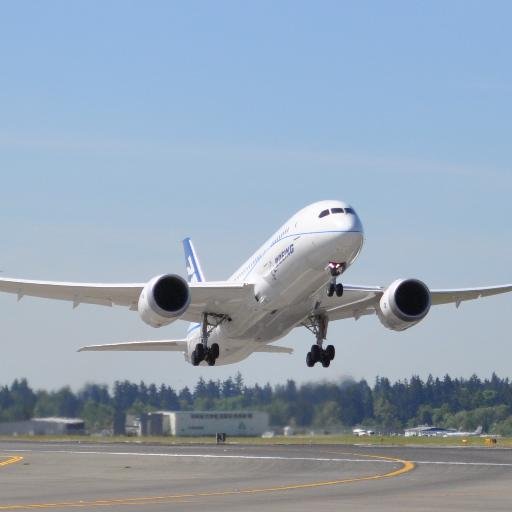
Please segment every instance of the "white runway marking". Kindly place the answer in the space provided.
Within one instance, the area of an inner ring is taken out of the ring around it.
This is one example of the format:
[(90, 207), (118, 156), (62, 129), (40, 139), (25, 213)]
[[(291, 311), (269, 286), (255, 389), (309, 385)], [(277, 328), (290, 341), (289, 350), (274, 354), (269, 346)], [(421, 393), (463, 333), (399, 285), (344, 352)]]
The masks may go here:
[[(283, 461), (301, 461), (324, 462), (331, 462), (336, 463), (340, 462), (363, 463), (378, 463), (397, 464), (393, 461), (380, 459), (333, 458), (304, 457), (267, 456), (245, 455), (209, 454), (158, 453), (117, 452), (103, 451), (52, 450), (48, 450), (10, 449), (4, 451), (9, 452), (57, 453), (79, 455), (101, 455), (124, 456), (147, 457), (189, 458), (216, 459), (264, 460)], [(451, 461), (436, 461), (412, 460), (415, 464), (469, 466), (494, 467), (512, 467), (512, 463), (473, 462)]]
[(418, 460), (414, 463), (420, 464), (443, 465), (457, 465), (480, 466), (487, 466), (508, 467), (512, 467), (512, 463), (497, 463), (475, 462), (469, 462), (447, 461), (422, 461)]
[(368, 462), (393, 463), (396, 461), (373, 459), (331, 458), (297, 457), (269, 456), (238, 455), (204, 454), (159, 453), (115, 452), (89, 451), (57, 450), (15, 450), (11, 449), (4, 451), (11, 452), (55, 453), (79, 455), (83, 454), (94, 455), (136, 456), (141, 457), (159, 457), (182, 458), (226, 459), (257, 460), (299, 461), (328, 462)]

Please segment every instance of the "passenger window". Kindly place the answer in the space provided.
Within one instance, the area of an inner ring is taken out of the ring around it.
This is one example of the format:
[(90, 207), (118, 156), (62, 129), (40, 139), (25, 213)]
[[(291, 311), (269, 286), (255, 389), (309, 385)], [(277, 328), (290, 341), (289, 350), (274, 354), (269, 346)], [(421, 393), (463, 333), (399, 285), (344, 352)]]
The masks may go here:
[(355, 214), (355, 212), (353, 208), (346, 208), (345, 211), (348, 214)]
[(342, 208), (332, 208), (331, 211), (332, 214), (337, 214), (344, 213), (344, 209)]
[(319, 214), (319, 218), (322, 218), (326, 216), (330, 213), (328, 209), (327, 209), (323, 211)]

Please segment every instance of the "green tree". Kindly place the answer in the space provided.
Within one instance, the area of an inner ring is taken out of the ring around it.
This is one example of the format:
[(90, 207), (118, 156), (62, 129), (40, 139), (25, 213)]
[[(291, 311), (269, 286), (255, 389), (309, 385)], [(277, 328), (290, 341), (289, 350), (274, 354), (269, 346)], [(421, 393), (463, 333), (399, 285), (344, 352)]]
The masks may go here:
[(387, 429), (398, 429), (402, 427), (397, 408), (393, 404), (389, 399), (382, 397), (378, 397), (374, 402), (374, 416), (377, 424)]
[(36, 398), (36, 402), (34, 410), (34, 417), (43, 417), (58, 416), (58, 407), (54, 395), (50, 395), (47, 391), (38, 391)]
[(100, 402), (96, 402), (92, 400), (88, 400), (84, 405), (81, 412), (81, 418), (83, 418), (85, 422), (86, 428), (90, 433), (99, 432), (103, 430), (112, 428), (114, 416), (114, 409), (112, 405), (108, 405)]
[(340, 420), (341, 414), (341, 409), (338, 403), (334, 401), (327, 401), (317, 405), (315, 409), (313, 421), (313, 425), (316, 427), (325, 429), (339, 426), (341, 424)]

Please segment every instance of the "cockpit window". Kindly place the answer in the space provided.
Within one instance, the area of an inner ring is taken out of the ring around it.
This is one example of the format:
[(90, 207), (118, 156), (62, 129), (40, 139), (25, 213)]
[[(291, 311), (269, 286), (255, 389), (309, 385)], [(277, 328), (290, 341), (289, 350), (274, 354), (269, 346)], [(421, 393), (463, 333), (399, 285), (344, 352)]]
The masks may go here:
[(344, 213), (344, 209), (342, 208), (332, 208), (331, 211), (332, 214), (339, 214)]
[(322, 218), (330, 214), (329, 210), (327, 209), (325, 210), (324, 210), (319, 214), (319, 218)]
[(355, 212), (353, 208), (345, 208), (345, 212), (348, 214), (355, 214)]

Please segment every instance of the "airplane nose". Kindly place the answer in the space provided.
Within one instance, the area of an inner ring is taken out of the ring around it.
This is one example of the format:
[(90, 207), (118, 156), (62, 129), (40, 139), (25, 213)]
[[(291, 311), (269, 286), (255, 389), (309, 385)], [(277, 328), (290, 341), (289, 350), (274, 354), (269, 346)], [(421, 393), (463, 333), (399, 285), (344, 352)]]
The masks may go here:
[(350, 227), (349, 228), (350, 231), (363, 233), (363, 227), (361, 222), (357, 214), (350, 214), (348, 215)]
[(339, 226), (343, 231), (348, 232), (363, 233), (363, 227), (361, 222), (359, 218), (356, 213), (347, 213), (343, 215), (340, 215), (337, 219)]

